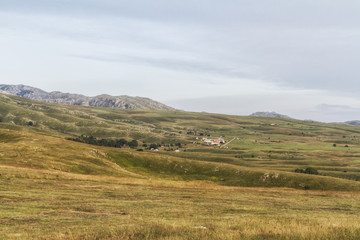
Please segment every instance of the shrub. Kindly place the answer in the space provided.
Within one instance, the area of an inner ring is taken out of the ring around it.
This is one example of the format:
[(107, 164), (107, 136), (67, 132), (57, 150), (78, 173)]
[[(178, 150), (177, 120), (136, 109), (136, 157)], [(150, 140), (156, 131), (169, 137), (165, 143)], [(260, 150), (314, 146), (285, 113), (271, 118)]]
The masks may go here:
[(318, 169), (316, 169), (312, 167), (307, 167), (309, 168), (304, 169), (306, 170), (298, 168), (297, 169), (296, 168), (294, 172), (299, 173), (312, 174), (317, 175), (319, 174), (317, 170)]
[(317, 170), (318, 169), (316, 169), (312, 167), (309, 167), (305, 169), (305, 173), (308, 174), (313, 174), (318, 175), (319, 174)]
[(128, 142), (128, 146), (131, 148), (137, 148), (138, 146), (138, 142), (135, 140), (131, 140), (133, 141)]
[(154, 149), (158, 148), (158, 145), (153, 143), (149, 145), (149, 149)]

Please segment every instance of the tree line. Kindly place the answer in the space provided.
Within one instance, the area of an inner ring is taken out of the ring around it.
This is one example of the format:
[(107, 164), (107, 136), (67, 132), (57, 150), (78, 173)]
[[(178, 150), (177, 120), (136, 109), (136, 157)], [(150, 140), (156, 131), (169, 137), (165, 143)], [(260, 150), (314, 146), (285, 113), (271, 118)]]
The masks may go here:
[(67, 138), (67, 140), (71, 140), (73, 141), (85, 143), (93, 145), (103, 146), (110, 147), (119, 148), (127, 146), (131, 148), (136, 148), (138, 147), (138, 143), (137, 140), (126, 141), (128, 140), (122, 138), (120, 139), (106, 139), (102, 138), (100, 139), (95, 137), (91, 135), (90, 136), (84, 135), (82, 135), (75, 138)]

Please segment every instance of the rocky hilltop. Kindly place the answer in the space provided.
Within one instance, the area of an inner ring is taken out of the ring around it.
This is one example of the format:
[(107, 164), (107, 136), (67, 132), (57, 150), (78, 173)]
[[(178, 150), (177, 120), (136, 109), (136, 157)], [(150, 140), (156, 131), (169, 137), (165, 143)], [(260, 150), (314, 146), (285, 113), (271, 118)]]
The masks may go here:
[(281, 114), (274, 112), (256, 112), (252, 114), (249, 116), (258, 117), (268, 117), (283, 118), (291, 119), (292, 118), (286, 115)]
[(78, 94), (65, 93), (57, 91), (51, 92), (47, 92), (43, 90), (29, 86), (21, 85), (8, 85), (0, 84), (0, 92), (19, 96), (21, 97), (45, 102), (75, 105), (87, 106), (104, 107), (126, 109), (138, 109), (161, 110), (175, 110), (175, 109), (166, 105), (148, 98), (140, 97), (133, 97), (124, 95), (120, 96), (101, 95), (93, 97), (90, 97)]

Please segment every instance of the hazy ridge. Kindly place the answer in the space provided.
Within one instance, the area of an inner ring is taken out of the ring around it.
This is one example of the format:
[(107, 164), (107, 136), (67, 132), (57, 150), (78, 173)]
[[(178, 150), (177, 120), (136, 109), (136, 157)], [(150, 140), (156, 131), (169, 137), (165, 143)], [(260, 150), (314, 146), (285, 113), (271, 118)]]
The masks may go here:
[(292, 118), (286, 115), (281, 114), (274, 112), (256, 112), (252, 114), (249, 116), (258, 117), (270, 117), (281, 118), (292, 119)]
[(175, 109), (166, 105), (148, 98), (140, 97), (133, 97), (124, 95), (120, 96), (112, 96), (104, 94), (93, 97), (91, 97), (79, 94), (65, 93), (57, 91), (49, 92), (36, 88), (30, 86), (20, 85), (10, 85), (0, 84), (0, 90), (1, 92), (10, 94), (30, 99), (35, 100), (51, 103), (55, 103), (75, 105), (85, 106), (104, 107), (124, 109), (137, 109), (160, 110), (175, 110)]

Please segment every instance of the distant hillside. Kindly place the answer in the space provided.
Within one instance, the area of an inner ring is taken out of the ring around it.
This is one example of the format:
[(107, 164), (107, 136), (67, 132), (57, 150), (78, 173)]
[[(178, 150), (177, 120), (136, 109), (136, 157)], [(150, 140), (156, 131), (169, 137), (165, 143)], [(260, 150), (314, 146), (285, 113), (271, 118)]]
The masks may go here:
[(35, 100), (51, 103), (56, 103), (85, 106), (104, 107), (124, 109), (137, 109), (160, 110), (176, 110), (168, 106), (159, 102), (152, 100), (148, 98), (138, 97), (132, 97), (124, 95), (120, 96), (101, 95), (93, 97), (90, 97), (78, 94), (64, 93), (57, 91), (51, 92), (47, 92), (40, 89), (28, 86), (22, 85), (8, 85), (0, 84), (0, 92), (6, 93), (30, 99)]
[(256, 112), (252, 114), (249, 116), (258, 117), (268, 117), (283, 118), (292, 119), (292, 118), (286, 115), (284, 115), (274, 112)]
[(349, 121), (345, 122), (345, 124), (357, 126), (360, 126), (360, 120), (352, 120), (354, 121)]
[[(300, 189), (335, 190), (360, 190), (360, 176), (359, 149), (360, 129), (355, 126), (318, 123), (280, 118), (273, 119), (178, 111), (131, 110), (100, 108), (46, 103), (27, 99), (12, 95), (0, 94), (0, 171), (3, 165), (62, 172), (64, 173), (117, 176), (137, 176), (141, 178), (161, 178), (175, 180), (202, 180), (215, 182), (220, 185), (258, 187), (287, 187)], [(217, 137), (224, 136), (227, 146), (210, 146), (201, 141), (203, 136)], [(115, 143), (122, 139), (129, 142), (135, 140), (138, 144), (138, 151), (125, 146), (109, 147), (108, 143)], [(100, 144), (87, 144), (72, 140), (82, 135), (99, 140)], [(295, 169), (303, 170), (309, 167), (315, 167), (321, 174), (315, 175), (295, 173)], [(150, 150), (154, 144), (159, 151)]]

